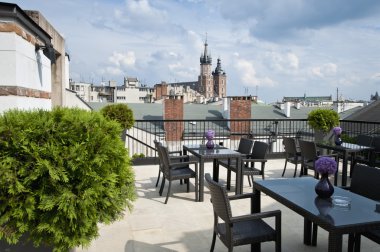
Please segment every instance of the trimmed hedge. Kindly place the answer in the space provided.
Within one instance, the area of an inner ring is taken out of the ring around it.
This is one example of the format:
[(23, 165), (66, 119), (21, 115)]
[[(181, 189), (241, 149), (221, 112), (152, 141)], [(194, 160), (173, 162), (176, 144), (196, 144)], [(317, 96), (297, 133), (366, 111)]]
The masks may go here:
[(50, 111), (37, 110), (33, 111), (11, 110), (0, 116), (0, 239), (15, 245), (23, 235), (29, 236), (35, 246), (44, 245), (53, 247), (54, 251), (67, 251), (71, 248), (89, 245), (92, 239), (98, 236), (98, 223), (108, 224), (122, 217), (126, 207), (132, 209), (132, 202), (135, 198), (134, 176), (128, 154), (119, 136), (121, 129), (120, 125), (103, 117), (99, 112), (89, 112), (77, 109), (57, 108)]
[(123, 129), (131, 129), (134, 124), (134, 120), (133, 111), (129, 108), (127, 104), (119, 103), (115, 104), (111, 104), (104, 107), (100, 111), (106, 118), (117, 121), (121, 126)]
[(334, 127), (339, 125), (339, 115), (336, 111), (328, 109), (315, 109), (308, 114), (308, 118), (307, 119), (309, 124), (313, 129), (318, 130), (319, 130), (326, 133), (328, 132)]

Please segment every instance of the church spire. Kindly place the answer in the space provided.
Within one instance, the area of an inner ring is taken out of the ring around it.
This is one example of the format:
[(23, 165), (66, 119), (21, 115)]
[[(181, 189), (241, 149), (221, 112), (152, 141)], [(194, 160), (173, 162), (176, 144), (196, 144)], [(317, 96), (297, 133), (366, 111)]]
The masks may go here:
[(206, 34), (206, 39), (204, 45), (204, 52), (205, 53), (201, 54), (200, 61), (201, 64), (211, 64), (212, 62), (211, 54), (210, 56), (208, 53), (208, 49), (207, 51), (208, 47), (207, 38), (207, 32)]

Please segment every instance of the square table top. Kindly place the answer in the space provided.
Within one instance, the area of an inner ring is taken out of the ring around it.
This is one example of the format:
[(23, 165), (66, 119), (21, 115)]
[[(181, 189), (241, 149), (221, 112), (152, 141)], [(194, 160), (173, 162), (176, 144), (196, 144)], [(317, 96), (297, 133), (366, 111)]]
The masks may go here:
[(205, 144), (197, 144), (193, 145), (183, 145), (183, 148), (188, 151), (194, 155), (198, 157), (211, 158), (235, 158), (240, 157), (243, 155), (242, 154), (238, 152), (219, 145), (214, 145), (216, 146), (212, 149), (208, 149)]
[(318, 180), (308, 177), (303, 178), (279, 179), (258, 180), (253, 182), (253, 187), (278, 201), (292, 210), (311, 220), (326, 229), (341, 229), (341, 231), (349, 232), (361, 228), (365, 230), (372, 226), (380, 227), (380, 212), (375, 211), (377, 202), (338, 187), (334, 187), (334, 192), (333, 196), (339, 196), (348, 197), (351, 201), (350, 207), (340, 207), (334, 205), (331, 198), (327, 199), (323, 199), (317, 196), (314, 189)]
[(340, 146), (336, 145), (334, 144), (336, 143), (326, 142), (316, 142), (317, 147), (324, 148), (332, 150), (341, 151), (355, 152), (359, 152), (365, 150), (369, 150), (373, 149), (373, 147), (358, 145), (356, 144), (343, 142)]

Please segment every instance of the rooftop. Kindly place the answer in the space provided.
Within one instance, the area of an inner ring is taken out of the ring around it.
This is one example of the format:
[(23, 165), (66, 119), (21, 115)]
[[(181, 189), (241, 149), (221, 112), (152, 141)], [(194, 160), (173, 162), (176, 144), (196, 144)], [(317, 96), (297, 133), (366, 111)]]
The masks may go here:
[[(136, 177), (136, 187), (138, 198), (134, 205), (134, 209), (132, 213), (127, 212), (122, 220), (115, 222), (111, 225), (100, 225), (100, 236), (92, 242), (90, 247), (86, 249), (77, 248), (75, 252), (97, 252), (108, 251), (112, 252), (149, 251), (209, 251), (212, 239), (213, 213), (209, 191), (205, 187), (205, 202), (194, 202), (194, 183), (191, 182), (190, 192), (186, 194), (186, 187), (177, 182), (173, 182), (172, 193), (167, 205), (164, 204), (165, 197), (158, 194), (159, 188), (155, 187), (158, 168), (156, 164), (148, 166), (134, 166)], [(310, 247), (303, 244), (303, 217), (290, 210), (267, 196), (262, 195), (262, 211), (280, 209), (282, 213), (282, 251), (288, 252), (303, 251), (322, 252), (327, 251), (328, 233), (324, 230), (318, 227), (318, 238), (317, 247)], [(266, 166), (266, 178), (280, 178), (284, 163), (284, 159), (269, 160)], [(250, 210), (249, 201), (241, 200), (233, 203), (232, 208), (233, 215), (247, 214)], [(367, 252), (378, 251), (379, 245), (362, 236), (361, 251)], [(262, 251), (274, 251), (274, 242), (262, 243)], [(228, 251), (217, 238), (215, 251)], [(295, 167), (289, 164), (285, 177), (291, 178)], [(226, 184), (226, 170), (221, 168), (220, 173), (221, 183)], [(244, 193), (252, 192), (245, 177), (244, 184)], [(251, 251), (249, 246), (236, 247), (235, 251)], [(343, 237), (343, 251), (347, 251), (348, 236)], [(212, 174), (212, 164), (207, 162), (205, 171)], [(230, 194), (233, 194), (234, 189), (232, 185)], [(260, 176), (254, 178), (259, 180)], [(167, 185), (164, 191), (165, 196)]]

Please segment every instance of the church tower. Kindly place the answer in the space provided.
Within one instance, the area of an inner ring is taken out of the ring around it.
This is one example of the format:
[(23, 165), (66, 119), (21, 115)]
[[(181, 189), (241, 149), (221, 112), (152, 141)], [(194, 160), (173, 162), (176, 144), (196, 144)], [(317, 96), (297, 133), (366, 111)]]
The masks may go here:
[(212, 59), (207, 50), (208, 45), (207, 42), (207, 36), (206, 39), (204, 46), (204, 52), (205, 53), (201, 54), (200, 61), (200, 74), (198, 78), (198, 92), (205, 96), (206, 99), (214, 97), (214, 87), (213, 78), (211, 72)]
[(226, 74), (223, 70), (221, 66), (221, 61), (219, 57), (217, 60), (217, 67), (216, 67), (214, 72), (212, 73), (214, 85), (214, 92), (215, 90), (214, 96), (217, 97), (221, 98), (226, 97), (226, 83), (227, 77), (226, 79)]

